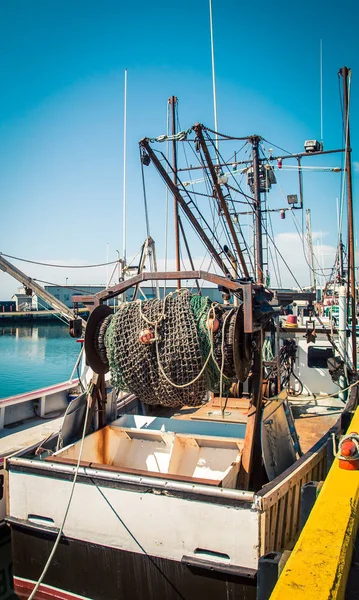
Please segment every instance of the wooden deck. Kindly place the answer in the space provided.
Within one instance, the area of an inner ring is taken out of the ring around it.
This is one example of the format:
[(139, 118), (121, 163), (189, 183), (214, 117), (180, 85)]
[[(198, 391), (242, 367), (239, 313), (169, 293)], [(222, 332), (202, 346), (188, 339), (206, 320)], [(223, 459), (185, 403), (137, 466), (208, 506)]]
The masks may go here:
[(289, 398), (289, 399), (298, 435), (303, 453), (307, 452), (324, 434), (334, 426), (343, 410), (344, 406), (342, 402), (338, 399), (334, 398), (300, 396)]

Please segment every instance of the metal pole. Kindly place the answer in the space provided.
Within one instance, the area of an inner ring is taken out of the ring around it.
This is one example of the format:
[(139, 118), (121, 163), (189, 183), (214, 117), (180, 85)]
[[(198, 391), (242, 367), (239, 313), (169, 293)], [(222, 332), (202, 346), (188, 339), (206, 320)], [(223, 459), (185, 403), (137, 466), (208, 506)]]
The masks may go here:
[[(192, 270), (196, 270), (195, 269), (191, 253), (189, 247), (187, 239), (184, 231), (182, 222), (180, 217), (178, 217), (178, 221), (182, 236), (186, 249), (190, 264)], [(196, 278), (196, 284), (197, 290), (199, 295), (201, 295), (201, 289), (198, 281)]]
[(309, 255), (311, 283), (312, 290), (316, 292), (316, 282), (314, 265), (314, 261), (313, 246), (312, 240), (311, 219), (311, 213), (310, 209), (306, 209), (306, 220), (307, 236), (307, 240)]
[[(346, 319), (347, 313), (346, 309), (347, 299), (346, 294), (346, 290), (345, 286), (340, 286), (339, 291), (339, 323), (338, 327), (339, 341), (339, 349), (341, 357), (346, 363), (347, 359), (347, 348), (346, 325)], [(346, 387), (346, 382), (344, 377), (340, 377), (339, 382), (340, 388), (343, 389)], [(346, 392), (340, 392), (339, 397), (344, 403), (346, 399)]]
[[(214, 127), (217, 135), (218, 130), (217, 107), (216, 84), (215, 72), (214, 49), (213, 23), (212, 8), (212, 0), (209, 0), (210, 25), (211, 47), (212, 72), (213, 101), (214, 109)], [(216, 134), (215, 143), (217, 154), (217, 163), (219, 162), (218, 149), (218, 137)]]
[(343, 78), (344, 112), (344, 119), (346, 135), (346, 145), (345, 143), (346, 154), (347, 194), (348, 228), (348, 247), (349, 269), (350, 292), (351, 302), (352, 332), (352, 360), (353, 368), (356, 372), (357, 367), (356, 344), (356, 305), (355, 282), (355, 267), (354, 244), (353, 204), (352, 193), (352, 180), (351, 157), (350, 135), (349, 118), (349, 106), (348, 83), (348, 78), (350, 71), (347, 67), (343, 67), (339, 72)]
[[(178, 210), (178, 204), (176, 196), (174, 194), (174, 218), (175, 240), (175, 251), (176, 267), (176, 271), (180, 271), (180, 250), (179, 233)], [(173, 182), (177, 187), (177, 142), (173, 136), (172, 144), (172, 158), (173, 178)], [(176, 135), (176, 110), (177, 98), (173, 95), (169, 100), (169, 104), (171, 105), (172, 115), (172, 136)], [(180, 280), (177, 280), (177, 289), (180, 289), (181, 285)]]
[(339, 254), (339, 258), (338, 256), (339, 262), (339, 271), (340, 283), (343, 283), (344, 277), (344, 273), (343, 254), (343, 248), (342, 237), (340, 233), (339, 240), (339, 249), (338, 247)]
[(322, 43), (322, 39), (320, 39), (320, 133), (321, 143), (323, 146), (323, 60)]
[(126, 166), (127, 150), (126, 146), (127, 130), (127, 69), (125, 69), (124, 76), (124, 128), (123, 151), (123, 259), (126, 264)]
[(255, 220), (256, 264), (257, 284), (263, 284), (263, 259), (262, 236), (262, 226), (261, 203), (260, 186), (259, 163), (259, 146), (260, 136), (254, 136), (251, 138), (252, 148), (253, 167), (254, 185), (254, 200)]

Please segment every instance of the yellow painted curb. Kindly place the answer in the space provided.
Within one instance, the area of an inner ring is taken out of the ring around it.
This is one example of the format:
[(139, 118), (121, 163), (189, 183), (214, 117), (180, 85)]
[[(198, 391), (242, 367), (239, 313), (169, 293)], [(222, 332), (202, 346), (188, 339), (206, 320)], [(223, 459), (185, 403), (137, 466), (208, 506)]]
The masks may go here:
[[(339, 468), (339, 460), (335, 459), (304, 528), (293, 551), (290, 556), (272, 593), (270, 600), (329, 600), (343, 599), (352, 557), (353, 546), (359, 523), (359, 470), (351, 471)], [(359, 432), (359, 409), (357, 409), (347, 432)]]

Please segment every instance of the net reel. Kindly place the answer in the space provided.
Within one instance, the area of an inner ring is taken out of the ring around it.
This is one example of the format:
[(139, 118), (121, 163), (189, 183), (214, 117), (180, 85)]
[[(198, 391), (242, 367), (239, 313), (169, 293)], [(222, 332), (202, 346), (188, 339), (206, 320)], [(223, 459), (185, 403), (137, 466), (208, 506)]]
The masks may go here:
[(133, 393), (146, 404), (170, 406), (199, 406), (209, 391), (219, 392), (221, 380), (223, 393), (230, 388), (234, 380), (245, 381), (250, 371), (252, 359), (252, 334), (244, 334), (243, 307), (224, 306), (212, 303), (210, 299), (186, 291), (158, 300), (136, 301), (120, 305), (115, 313), (106, 305), (99, 305), (90, 315), (85, 334), (85, 349), (88, 363), (94, 372), (104, 374), (110, 371), (114, 388)]

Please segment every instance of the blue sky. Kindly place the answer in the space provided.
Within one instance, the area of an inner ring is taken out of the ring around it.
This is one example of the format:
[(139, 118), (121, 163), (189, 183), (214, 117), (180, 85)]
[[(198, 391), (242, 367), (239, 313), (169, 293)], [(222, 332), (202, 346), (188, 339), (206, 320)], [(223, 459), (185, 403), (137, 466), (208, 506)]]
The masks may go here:
[[(89, 264), (116, 258), (116, 249), (122, 249), (123, 71), (128, 68), (128, 256), (134, 256), (146, 236), (137, 142), (144, 136), (155, 136), (165, 132), (167, 98), (173, 94), (179, 98), (179, 119), (184, 129), (199, 121), (213, 127), (213, 119), (208, 0), (195, 0), (178, 3), (94, 1), (0, 0), (0, 75), (2, 86), (0, 101), (0, 168), (1, 236), (0, 252), (46, 262)], [(351, 105), (351, 130), (354, 162), (359, 166), (358, 136), (359, 58), (357, 29), (359, 6), (352, 0), (343, 7), (334, 2), (270, 3), (260, 0), (254, 4), (222, 0), (213, 0), (219, 130), (240, 135), (257, 133), (290, 151), (301, 151), (305, 140), (320, 137), (319, 102), (319, 40), (323, 39), (324, 147), (341, 147), (341, 130), (337, 70), (345, 64), (353, 70)], [(330, 256), (336, 233), (336, 196), (340, 195), (339, 178), (331, 174), (316, 184), (308, 178), (306, 205), (312, 209), (312, 228)], [(157, 244), (158, 257), (163, 255), (165, 194), (158, 177), (152, 167), (148, 174), (151, 233)], [(107, 270), (71, 271), (14, 263), (31, 276), (61, 283), (104, 283)], [(291, 260), (294, 247), (292, 222), (275, 220), (274, 226), (282, 252)], [(0, 271), (0, 299), (8, 299), (16, 290), (18, 283)], [(295, 253), (303, 283), (309, 283), (309, 274)], [(204, 250), (194, 241), (194, 255), (200, 260)], [(335, 165), (341, 162), (332, 158), (323, 164)], [(354, 192), (357, 203), (357, 177), (355, 173)], [(170, 257), (175, 256), (171, 242)]]

